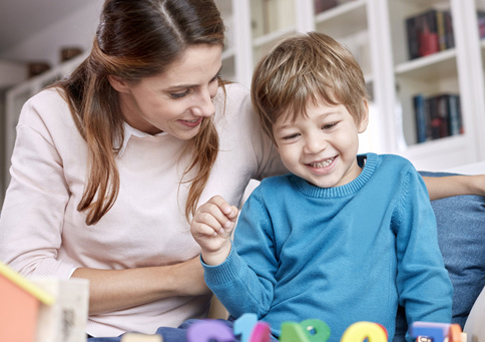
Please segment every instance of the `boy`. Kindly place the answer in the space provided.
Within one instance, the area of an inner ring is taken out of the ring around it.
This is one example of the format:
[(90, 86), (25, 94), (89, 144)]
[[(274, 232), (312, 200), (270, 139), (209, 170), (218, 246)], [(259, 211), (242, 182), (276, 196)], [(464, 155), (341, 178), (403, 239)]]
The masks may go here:
[(233, 244), (229, 238), (238, 211), (219, 197), (200, 207), (192, 222), (191, 231), (200, 246), (207, 284), (233, 316), (237, 317), (248, 312), (256, 313), (260, 319), (268, 322), (277, 336), (282, 322), (318, 318), (327, 323), (331, 330), (330, 341), (339, 341), (346, 328), (356, 321), (369, 321), (382, 324), (393, 339), (398, 303), (405, 307), (408, 322), (419, 321), (451, 322), (452, 287), (438, 247), (435, 218), (424, 183), (410, 162), (398, 156), (369, 154), (358, 156), (358, 134), (364, 132), (368, 123), (368, 103), (362, 71), (348, 50), (324, 34), (310, 33), (287, 39), (262, 59), (255, 70), (251, 92), (254, 107), (264, 129), (274, 142), (285, 165), (292, 174), (265, 179), (253, 192), (241, 212)]

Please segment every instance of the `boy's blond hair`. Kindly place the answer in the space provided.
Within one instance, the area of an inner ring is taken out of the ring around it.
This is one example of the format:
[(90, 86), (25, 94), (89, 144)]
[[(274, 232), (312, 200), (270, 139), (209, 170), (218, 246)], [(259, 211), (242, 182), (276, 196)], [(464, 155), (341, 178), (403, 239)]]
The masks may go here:
[(329, 36), (321, 33), (311, 32), (306, 34), (299, 34), (285, 39), (265, 55), (255, 68), (251, 89), (252, 103), (264, 130), (275, 143), (272, 127), (280, 115), (288, 115), (293, 121), (301, 114), (306, 115), (306, 108), (310, 101), (316, 105), (320, 101), (324, 101), (329, 106), (343, 104), (359, 125), (366, 110), (364, 100), (368, 100), (364, 77), (360, 67), (348, 49)]

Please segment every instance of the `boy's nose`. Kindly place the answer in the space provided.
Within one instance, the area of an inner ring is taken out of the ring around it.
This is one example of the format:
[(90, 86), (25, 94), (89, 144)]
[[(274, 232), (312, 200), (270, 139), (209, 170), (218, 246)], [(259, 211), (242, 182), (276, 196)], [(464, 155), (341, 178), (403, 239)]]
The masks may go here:
[(314, 154), (319, 152), (325, 149), (328, 144), (326, 140), (322, 137), (313, 136), (306, 138), (305, 145), (305, 152), (307, 153)]

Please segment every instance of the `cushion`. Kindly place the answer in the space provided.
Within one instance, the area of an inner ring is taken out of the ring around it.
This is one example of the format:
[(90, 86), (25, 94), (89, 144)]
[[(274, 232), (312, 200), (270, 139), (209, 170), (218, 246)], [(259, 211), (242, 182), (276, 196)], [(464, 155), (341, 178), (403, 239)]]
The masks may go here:
[[(453, 300), (453, 323), (458, 323), (463, 328), (469, 313), (475, 301), (485, 284), (485, 198), (481, 196), (468, 196), (457, 196), (436, 200), (431, 202), (437, 221), (439, 246), (454, 289)], [(440, 172), (420, 172), (421, 176), (438, 177), (452, 174)]]
[[(436, 200), (431, 202), (437, 222), (438, 243), (443, 256), (444, 263), (447, 270), (454, 289), (452, 313), (452, 323), (458, 323), (463, 328), (472, 307), (485, 284), (485, 198), (481, 196), (465, 195), (467, 196), (457, 196)], [(405, 341), (404, 337), (407, 327), (404, 310), (400, 307), (396, 322), (396, 335), (392, 342)], [(430, 172), (420, 171), (421, 176), (436, 177), (455, 175), (451, 173), (439, 172)]]

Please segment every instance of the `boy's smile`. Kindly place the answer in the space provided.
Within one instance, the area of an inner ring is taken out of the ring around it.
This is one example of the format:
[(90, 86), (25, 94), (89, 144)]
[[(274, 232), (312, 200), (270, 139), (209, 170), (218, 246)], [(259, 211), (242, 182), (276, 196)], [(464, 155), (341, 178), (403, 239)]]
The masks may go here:
[[(289, 171), (318, 187), (327, 188), (339, 186), (349, 183), (359, 175), (361, 170), (357, 163), (356, 157), (358, 149), (358, 134), (365, 131), (368, 121), (368, 115), (366, 114), (358, 125), (344, 105), (328, 106), (322, 101), (315, 106), (310, 102), (306, 109), (306, 114), (299, 114), (294, 122), (289, 115), (283, 115), (278, 118), (273, 127), (275, 141), (282, 160)], [(365, 106), (367, 112), (367, 102)]]

